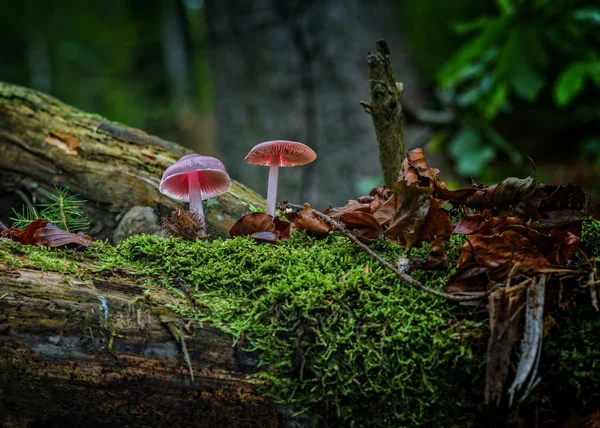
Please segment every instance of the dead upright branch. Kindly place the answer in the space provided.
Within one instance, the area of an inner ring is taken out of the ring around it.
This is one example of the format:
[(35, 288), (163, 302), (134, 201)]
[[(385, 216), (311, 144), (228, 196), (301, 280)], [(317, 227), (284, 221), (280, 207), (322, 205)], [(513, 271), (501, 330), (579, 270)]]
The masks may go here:
[(367, 58), (371, 97), (371, 103), (361, 103), (367, 112), (372, 116), (379, 147), (380, 161), (386, 186), (391, 187), (397, 181), (405, 151), (403, 125), (402, 102), (403, 85), (395, 80), (391, 62), (389, 48), (385, 40), (378, 40), (377, 45), (377, 52), (368, 54)]

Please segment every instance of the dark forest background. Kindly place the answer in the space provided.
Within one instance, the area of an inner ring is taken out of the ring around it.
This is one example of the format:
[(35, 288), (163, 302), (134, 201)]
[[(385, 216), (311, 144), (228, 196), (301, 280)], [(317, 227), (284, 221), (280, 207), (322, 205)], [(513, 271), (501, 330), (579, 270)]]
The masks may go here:
[(0, 80), (39, 89), (77, 107), (173, 140), (198, 152), (222, 159), (232, 177), (263, 193), (266, 189), (267, 169), (244, 165), (244, 156), (256, 143), (277, 138), (303, 141), (318, 153), (317, 161), (306, 167), (282, 171), (279, 198), (298, 202), (309, 201), (318, 207), (340, 204), (365, 193), (381, 182), (376, 140), (370, 117), (363, 110), (358, 101), (370, 99), (365, 57), (380, 37), (389, 40), (396, 76), (405, 86), (405, 122), (408, 147), (423, 146), (430, 164), (442, 170), (442, 178), (451, 186), (470, 184), (470, 179), (489, 184), (509, 175), (524, 177), (532, 173), (532, 158), (538, 180), (551, 183), (575, 182), (598, 194), (600, 190), (600, 9), (597, 2), (570, 0), (337, 0), (145, 0), (25, 0), (3, 3), (0, 30)]

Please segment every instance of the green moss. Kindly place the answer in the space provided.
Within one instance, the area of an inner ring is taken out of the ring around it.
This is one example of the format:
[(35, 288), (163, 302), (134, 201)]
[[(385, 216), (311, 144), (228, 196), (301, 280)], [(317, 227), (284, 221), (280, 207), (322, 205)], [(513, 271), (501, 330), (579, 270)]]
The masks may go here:
[[(299, 233), (276, 246), (260, 246), (245, 238), (190, 242), (153, 236), (135, 236), (118, 247), (95, 241), (85, 252), (85, 257), (94, 257), (99, 270), (125, 268), (139, 275), (145, 286), (167, 288), (177, 299), (170, 309), (185, 316), (209, 323), (231, 334), (235, 342), (260, 356), (260, 370), (252, 379), (264, 392), (300, 411), (307, 410), (318, 417), (318, 426), (393, 426), (482, 424), (486, 417), (482, 404), (488, 325), (486, 311), (469, 309), (419, 291), (404, 283), (342, 237), (332, 235), (321, 241)], [(557, 315), (557, 323), (545, 345), (540, 372), (545, 380), (538, 389), (540, 396), (559, 403), (561, 398), (545, 394), (545, 386), (560, 378), (559, 390), (570, 397), (588, 394), (600, 385), (597, 363), (600, 320), (584, 297), (576, 309)], [(81, 253), (31, 248), (22, 250), (40, 268), (70, 270), (65, 262)], [(413, 271), (412, 275), (430, 287), (441, 289), (453, 269), (445, 272)], [(371, 247), (392, 262), (405, 253), (403, 248), (386, 241), (379, 241)], [(464, 237), (451, 238), (447, 252), (450, 265), (455, 265)], [(411, 250), (411, 256), (424, 257), (429, 249), (425, 247)], [(16, 249), (0, 246), (0, 260), (10, 254)], [(47, 259), (55, 255), (56, 261), (52, 263)]]
[(590, 217), (582, 220), (582, 225), (581, 246), (584, 251), (587, 255), (595, 258), (600, 261), (600, 221), (594, 219)]
[[(244, 346), (260, 354), (262, 371), (255, 378), (269, 381), (263, 390), (283, 402), (292, 404), (299, 410), (307, 409), (330, 423), (376, 424), (381, 426), (415, 424), (444, 420), (460, 421), (462, 407), (474, 407), (482, 399), (486, 319), (478, 319), (463, 308), (416, 290), (401, 281), (342, 237), (332, 236), (318, 241), (303, 234), (295, 234), (290, 241), (274, 246), (259, 246), (250, 240), (242, 238), (191, 243), (148, 236), (131, 237), (105, 260), (112, 266), (128, 266), (171, 290), (180, 300), (173, 311), (213, 324), (238, 338), (247, 337)], [(415, 272), (416, 278), (440, 290), (449, 272)], [(393, 261), (405, 253), (403, 248), (381, 240), (373, 248)], [(427, 248), (413, 250), (412, 256), (426, 255)], [(463, 393), (458, 400), (454, 392), (457, 386)]]

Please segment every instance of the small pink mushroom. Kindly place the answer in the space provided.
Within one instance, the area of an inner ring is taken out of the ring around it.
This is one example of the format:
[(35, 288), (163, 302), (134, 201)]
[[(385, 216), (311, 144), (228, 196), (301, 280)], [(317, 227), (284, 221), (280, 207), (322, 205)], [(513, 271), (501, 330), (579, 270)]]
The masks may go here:
[(202, 200), (212, 198), (229, 190), (232, 184), (222, 162), (215, 158), (196, 154), (190, 154), (184, 156), (165, 170), (160, 185), (160, 192), (171, 198), (190, 203), (190, 211), (196, 214), (201, 222), (203, 229), (206, 229)]
[(261, 143), (253, 147), (245, 158), (245, 162), (250, 164), (268, 166), (270, 167), (268, 180), (267, 203), (266, 213), (274, 217), (277, 194), (277, 187), (279, 167), (290, 167), (302, 165), (312, 162), (317, 156), (315, 152), (309, 147), (304, 144), (298, 142), (282, 140), (276, 140)]

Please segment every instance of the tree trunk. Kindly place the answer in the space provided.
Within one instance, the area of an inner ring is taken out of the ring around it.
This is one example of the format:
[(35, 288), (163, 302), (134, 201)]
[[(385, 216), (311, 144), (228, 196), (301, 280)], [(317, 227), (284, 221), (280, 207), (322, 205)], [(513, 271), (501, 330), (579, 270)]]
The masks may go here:
[(256, 369), (257, 357), (242, 350), (240, 345), (233, 346), (231, 337), (214, 328), (177, 317), (163, 307), (172, 299), (164, 290), (154, 289), (144, 296), (144, 286), (127, 272), (93, 273), (93, 260), (80, 260), (78, 266), (87, 268), (92, 281), (85, 281), (65, 275), (0, 264), (0, 427), (42, 426), (47, 427), (77, 426), (136, 427), (219, 427), (223, 426), (266, 427), (292, 426), (280, 409), (256, 393), (245, 378)]
[(419, 87), (399, 30), (399, 18), (394, 2), (355, 0), (297, 1), (293, 0), (223, 1), (206, 1), (206, 18), (209, 34), (209, 53), (217, 97), (218, 136), (224, 161), (231, 167), (233, 176), (265, 195), (267, 183), (267, 170), (244, 163), (243, 159), (253, 145), (266, 140), (285, 139), (303, 142), (315, 150), (319, 158), (307, 166), (286, 169), (280, 172), (279, 200), (308, 201), (316, 207), (343, 205), (347, 199), (359, 197), (357, 186), (366, 179), (380, 176), (377, 141), (370, 118), (359, 105), (359, 101), (369, 99), (366, 57), (377, 39), (384, 38), (389, 42), (397, 78), (406, 88), (404, 102), (420, 108), (422, 91)]
[[(100, 239), (111, 238), (120, 217), (135, 205), (156, 207), (159, 203), (172, 206), (181, 204), (159, 193), (158, 186), (164, 170), (189, 150), (136, 129), (113, 123), (101, 117), (86, 113), (64, 104), (54, 98), (33, 90), (0, 82), (0, 192), (24, 192), (40, 198), (38, 187), (52, 189), (54, 185), (66, 186), (89, 202), (84, 209), (92, 224), (90, 233)], [(249, 205), (264, 206), (264, 199), (236, 181), (230, 191), (218, 197), (207, 212), (209, 232), (225, 235), (236, 220), (248, 211)], [(8, 206), (0, 193), (0, 205)]]

